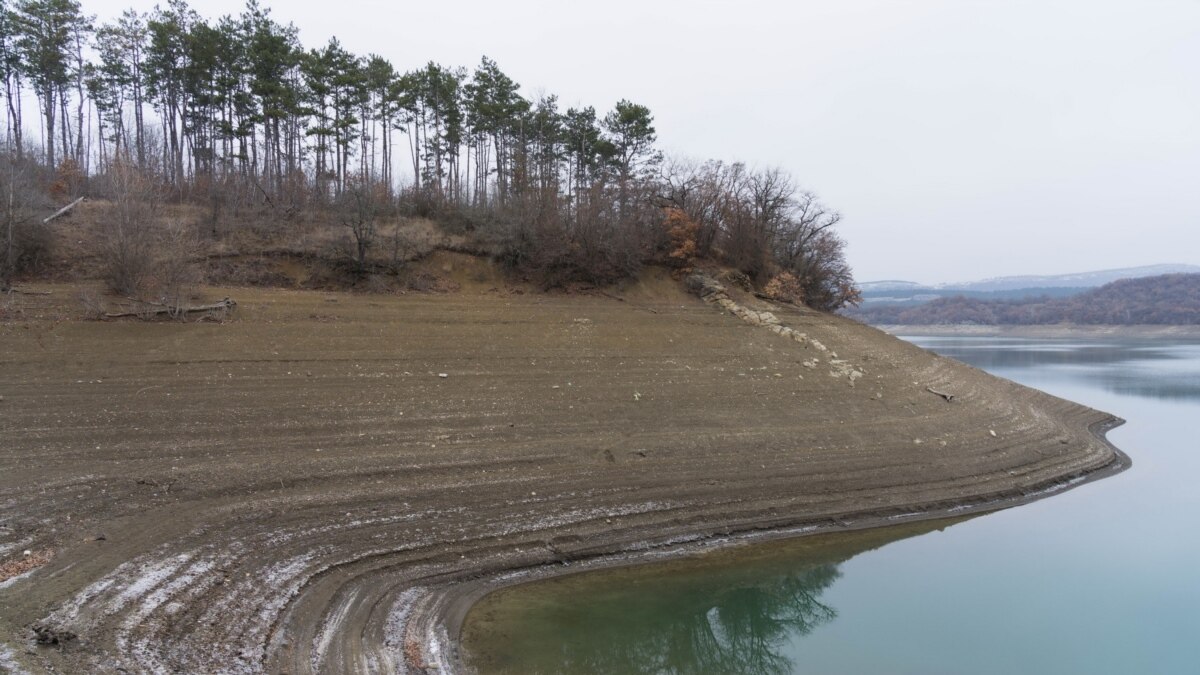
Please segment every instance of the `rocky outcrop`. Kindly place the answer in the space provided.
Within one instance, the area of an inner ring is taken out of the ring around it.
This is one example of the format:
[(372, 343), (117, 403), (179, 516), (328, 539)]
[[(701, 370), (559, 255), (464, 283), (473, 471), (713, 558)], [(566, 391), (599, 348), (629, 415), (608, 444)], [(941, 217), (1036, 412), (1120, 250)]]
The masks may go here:
[[(686, 281), (687, 287), (706, 302), (719, 307), (751, 325), (765, 328), (782, 337), (790, 339), (806, 347), (821, 353), (829, 367), (829, 376), (836, 378), (845, 378), (852, 386), (866, 374), (866, 370), (851, 363), (847, 360), (841, 359), (825, 345), (805, 333), (784, 325), (774, 312), (756, 310), (739, 303), (731, 297), (726, 287), (714, 278), (700, 271), (689, 276)], [(804, 366), (815, 369), (821, 362), (820, 358), (813, 358), (806, 361)]]

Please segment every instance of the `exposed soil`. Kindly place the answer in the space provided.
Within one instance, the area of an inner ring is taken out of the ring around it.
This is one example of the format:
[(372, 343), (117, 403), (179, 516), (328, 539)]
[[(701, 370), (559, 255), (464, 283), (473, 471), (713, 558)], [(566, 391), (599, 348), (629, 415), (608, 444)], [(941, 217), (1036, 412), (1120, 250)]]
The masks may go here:
[[(73, 286), (36, 286), (54, 294), (12, 296), (0, 338), (0, 567), (23, 557), (23, 550), (47, 552), (45, 563), (0, 583), (0, 665), (37, 672), (414, 672), (457, 664), (452, 637), (465, 604), (484, 589), (529, 576), (626, 561), (747, 532), (796, 533), (992, 508), (1044, 494), (1125, 462), (1094, 430), (1115, 422), (1111, 416), (985, 374), (840, 317), (754, 301), (807, 340), (792, 339), (699, 300), (661, 272), (611, 295), (522, 294), (449, 256), (436, 262), (462, 289), (450, 294), (372, 295), (236, 288), (207, 289), (206, 298), (233, 297), (239, 308), (230, 322), (79, 321)], [(927, 388), (955, 395), (950, 403)]]

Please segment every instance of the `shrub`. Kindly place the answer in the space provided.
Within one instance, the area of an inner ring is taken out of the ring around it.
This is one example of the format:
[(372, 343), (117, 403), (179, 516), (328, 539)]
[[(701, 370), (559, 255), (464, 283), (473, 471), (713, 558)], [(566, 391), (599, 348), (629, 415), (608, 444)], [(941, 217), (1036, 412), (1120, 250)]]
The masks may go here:
[(764, 287), (763, 293), (771, 299), (800, 305), (804, 300), (804, 292), (800, 280), (790, 273), (785, 271), (775, 275)]

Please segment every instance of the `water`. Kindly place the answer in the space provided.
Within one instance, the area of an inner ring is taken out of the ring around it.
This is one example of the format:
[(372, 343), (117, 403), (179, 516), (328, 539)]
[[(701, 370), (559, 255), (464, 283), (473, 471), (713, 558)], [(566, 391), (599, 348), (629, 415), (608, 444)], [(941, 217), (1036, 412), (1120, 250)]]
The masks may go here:
[(1200, 345), (1159, 342), (1033, 340), (974, 338), (914, 338), (913, 342), (1002, 376), (1122, 416), (1128, 423), (1110, 433), (1110, 439), (1134, 459), (1132, 470), (1036, 503), (964, 521), (930, 523), (859, 533), (848, 533), (751, 546), (683, 561), (578, 575), (507, 589), (486, 599), (469, 616), (463, 640), (479, 672), (536, 673), (990, 673), (1200, 674), (1200, 471), (1196, 421), (1200, 420)]

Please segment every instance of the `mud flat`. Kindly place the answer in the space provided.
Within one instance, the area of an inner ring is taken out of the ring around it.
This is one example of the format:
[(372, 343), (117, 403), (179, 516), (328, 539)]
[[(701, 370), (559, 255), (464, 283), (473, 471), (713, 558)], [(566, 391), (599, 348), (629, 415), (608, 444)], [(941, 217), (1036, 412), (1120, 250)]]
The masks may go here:
[(207, 296), (236, 298), (239, 312), (227, 323), (86, 322), (73, 318), (74, 288), (46, 287), (51, 296), (28, 296), (0, 331), (0, 562), (12, 572), (0, 584), (0, 666), (20, 672), (436, 672), (459, 664), (454, 637), (465, 608), (486, 590), (524, 579), (683, 553), (739, 537), (782, 536), (990, 510), (1044, 496), (1128, 464), (1101, 436), (1114, 417), (991, 376), (842, 318), (735, 297), (761, 323), (685, 292), (682, 284), (660, 276), (611, 295), (546, 295), (483, 287), (446, 295), (377, 296), (242, 289), (208, 289)]

